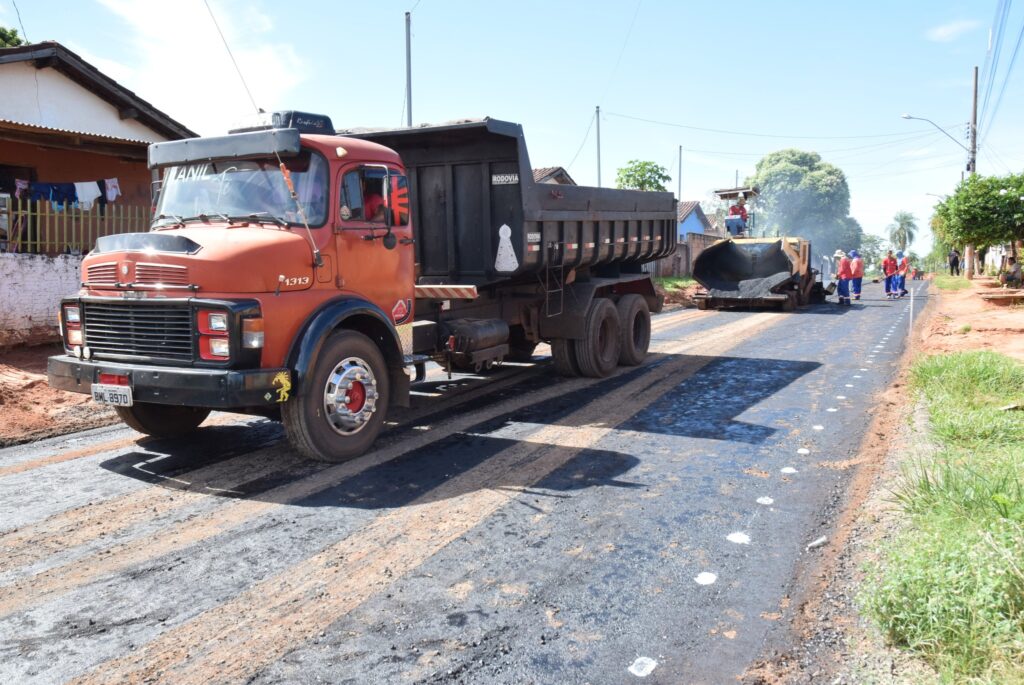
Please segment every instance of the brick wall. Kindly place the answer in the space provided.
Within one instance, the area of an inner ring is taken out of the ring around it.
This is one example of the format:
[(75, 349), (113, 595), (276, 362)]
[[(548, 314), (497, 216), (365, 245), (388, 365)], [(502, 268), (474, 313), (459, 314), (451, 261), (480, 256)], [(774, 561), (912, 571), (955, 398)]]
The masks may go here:
[(52, 257), (24, 254), (0, 253), (0, 348), (21, 344), (38, 344), (58, 339), (56, 318), (58, 305), (61, 298), (75, 293), (79, 289), (81, 257), (65, 256)]

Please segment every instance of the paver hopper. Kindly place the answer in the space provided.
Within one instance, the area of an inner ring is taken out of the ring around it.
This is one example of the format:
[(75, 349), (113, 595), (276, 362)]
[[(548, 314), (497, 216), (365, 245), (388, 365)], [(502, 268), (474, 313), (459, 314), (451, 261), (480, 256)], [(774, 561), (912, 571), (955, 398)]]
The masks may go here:
[(818, 272), (810, 266), (811, 242), (800, 238), (784, 237), (780, 238), (732, 238), (721, 240), (704, 249), (694, 261), (693, 276), (707, 291), (696, 296), (699, 309), (745, 306), (777, 306), (786, 311), (792, 311), (796, 306), (814, 302), (825, 302), (825, 292), (817, 278)]

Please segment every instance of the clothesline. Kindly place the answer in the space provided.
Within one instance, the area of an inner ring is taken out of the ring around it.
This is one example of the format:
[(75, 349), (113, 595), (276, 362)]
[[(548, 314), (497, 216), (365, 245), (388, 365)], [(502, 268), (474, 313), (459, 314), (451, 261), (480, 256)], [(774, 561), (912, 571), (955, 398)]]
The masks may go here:
[(101, 214), (106, 204), (114, 202), (121, 194), (118, 177), (105, 179), (70, 183), (31, 182), (27, 180), (15, 179), (15, 197), (20, 199), (23, 194), (30, 200), (49, 201), (55, 211), (62, 211), (67, 205), (89, 211), (94, 203), (99, 202)]

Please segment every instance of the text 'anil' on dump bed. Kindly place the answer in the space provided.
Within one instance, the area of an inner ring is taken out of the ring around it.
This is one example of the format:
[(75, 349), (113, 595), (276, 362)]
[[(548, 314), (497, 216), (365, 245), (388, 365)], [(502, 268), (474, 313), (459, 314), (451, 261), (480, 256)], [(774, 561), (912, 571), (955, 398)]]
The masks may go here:
[(328, 116), (282, 111), (268, 125), (223, 136), (158, 143), (150, 147), (149, 162), (163, 179), (150, 232), (101, 237), (82, 265), (82, 290), (59, 307), (65, 352), (49, 359), (49, 383), (114, 406), (125, 423), (146, 434), (169, 436), (195, 429), (212, 409), (261, 414), (282, 419), (291, 442), (305, 455), (336, 462), (367, 451), (380, 431), (389, 405), (408, 405), (410, 385), (429, 361), (460, 369), (481, 369), (506, 359), (528, 359), (539, 341), (551, 343), (556, 371), (565, 375), (606, 376), (619, 364), (634, 365), (644, 360), (650, 340), (650, 313), (662, 304), (641, 264), (672, 254), (676, 246), (675, 200), (671, 194), (534, 183), (521, 125), (489, 119), (397, 130), (336, 133)]

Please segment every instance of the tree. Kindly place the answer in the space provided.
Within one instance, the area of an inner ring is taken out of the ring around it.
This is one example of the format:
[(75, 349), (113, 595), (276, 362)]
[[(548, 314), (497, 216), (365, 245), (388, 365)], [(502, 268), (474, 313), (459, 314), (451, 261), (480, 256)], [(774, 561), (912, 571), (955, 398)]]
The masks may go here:
[(0, 48), (16, 47), (21, 45), (25, 42), (19, 37), (16, 29), (10, 29), (0, 25)]
[(816, 254), (830, 256), (838, 249), (849, 251), (862, 243), (863, 232), (859, 224), (849, 216), (850, 198), (849, 187), (844, 173), (833, 165), (823, 161), (818, 153), (794, 149), (785, 149), (768, 154), (757, 163), (754, 176), (746, 182), (761, 189), (758, 201), (758, 232), (764, 231), (766, 235), (791, 235), (809, 239)]
[(936, 217), (931, 224), (937, 238), (951, 245), (975, 244), (980, 248), (1024, 239), (1024, 173), (1001, 177), (972, 175), (960, 183), (955, 192), (936, 206)]
[(899, 251), (906, 251), (908, 245), (912, 243), (918, 230), (916, 219), (912, 213), (904, 211), (898, 211), (894, 217), (894, 222), (888, 226), (890, 241)]
[(644, 191), (666, 191), (665, 183), (671, 180), (666, 168), (649, 161), (632, 160), (625, 166), (617, 170), (616, 184), (619, 189), (634, 189)]
[(874, 270), (878, 268), (884, 256), (887, 249), (886, 245), (883, 239), (879, 236), (871, 234), (864, 234), (861, 239), (859, 250), (864, 261), (866, 269)]

